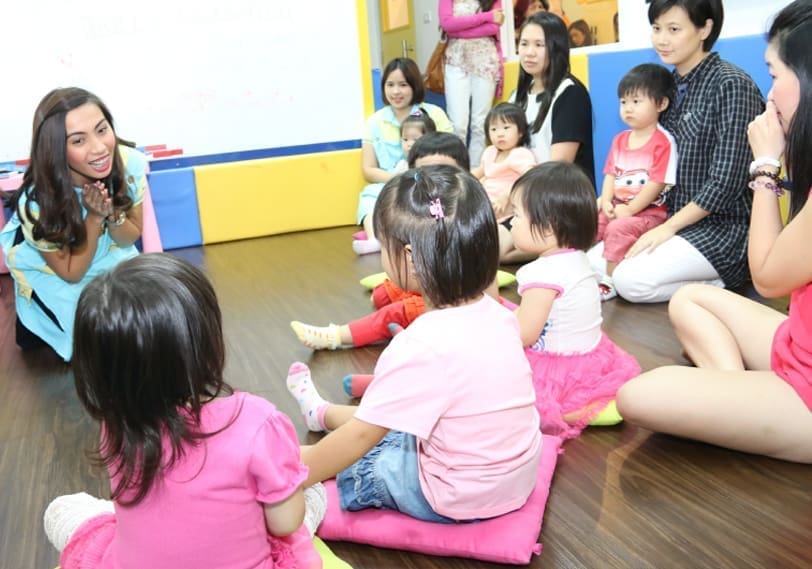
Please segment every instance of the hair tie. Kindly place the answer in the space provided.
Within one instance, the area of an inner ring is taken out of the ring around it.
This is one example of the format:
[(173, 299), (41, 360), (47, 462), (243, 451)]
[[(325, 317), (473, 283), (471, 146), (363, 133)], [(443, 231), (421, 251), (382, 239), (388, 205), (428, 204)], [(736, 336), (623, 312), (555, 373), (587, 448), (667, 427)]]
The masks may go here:
[(435, 220), (440, 220), (444, 218), (444, 212), (443, 207), (439, 198), (436, 198), (430, 202), (429, 207), (429, 213), (433, 216)]

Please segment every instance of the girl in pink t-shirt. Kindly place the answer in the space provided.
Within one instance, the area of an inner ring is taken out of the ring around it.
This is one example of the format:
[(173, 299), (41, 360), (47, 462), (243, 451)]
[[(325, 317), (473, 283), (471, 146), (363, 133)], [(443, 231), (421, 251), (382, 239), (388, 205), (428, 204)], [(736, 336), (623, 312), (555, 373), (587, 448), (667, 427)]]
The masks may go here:
[(408, 171), (385, 185), (374, 213), (375, 230), (382, 243), (382, 263), (388, 275), (401, 288), (421, 292), (428, 310), (392, 340), (379, 358), (372, 381), (358, 407), (328, 403), (319, 396), (305, 364), (293, 363), (287, 381), (291, 394), (297, 399), (309, 430), (331, 432), (316, 444), (303, 449), (302, 460), (310, 469), (308, 484), (336, 476), (342, 509), (386, 508), (396, 510), (421, 520), (444, 522), (491, 518), (522, 507), (535, 486), (542, 442), (529, 365), (524, 355), (515, 317), (484, 291), (494, 282), (498, 261), (497, 222), (483, 188), (469, 172), (450, 166), (428, 166)]
[[(485, 129), (487, 147), (482, 154), (481, 164), (471, 171), (480, 180), (489, 197), (497, 218), (497, 222), (504, 225), (509, 231), (510, 225), (510, 215), (509, 194), (514, 183), (519, 177), (536, 164), (535, 156), (529, 147), (531, 138), (527, 121), (524, 111), (513, 103), (501, 103), (492, 108), (485, 120)], [(500, 243), (500, 251), (506, 251), (513, 248)]]
[(513, 216), (511, 232), (513, 242), (517, 249), (538, 256), (535, 260), (520, 268), (516, 275), (522, 302), (516, 311), (527, 357), (531, 365), (543, 433), (568, 437), (575, 437), (584, 426), (598, 417), (600, 423), (620, 422), (612, 402), (619, 387), (641, 371), (636, 360), (613, 343), (602, 331), (601, 305), (597, 277), (585, 254), (594, 241), (597, 227), (597, 209), (594, 190), (589, 179), (580, 167), (571, 163), (551, 161), (537, 166), (518, 179), (510, 194)]
[[(670, 299), (669, 314), (680, 342), (695, 366), (668, 366), (652, 370), (625, 385), (618, 394), (618, 407), (629, 421), (650, 429), (746, 452), (802, 463), (812, 463), (812, 258), (808, 253), (812, 232), (812, 167), (809, 160), (812, 155), (812, 112), (809, 95), (812, 90), (812, 60), (809, 56), (808, 38), (812, 37), (812, 4), (807, 0), (798, 0), (783, 8), (770, 27), (765, 58), (773, 80), (765, 111), (750, 123), (747, 133), (754, 160), (750, 166), (750, 182), (753, 198), (748, 245), (749, 268), (756, 291), (767, 299), (791, 296), (788, 316), (754, 300), (708, 285), (685, 285)], [(779, 196), (784, 193), (781, 171), (782, 158), (791, 182), (789, 222), (783, 225)]]
[[(236, 568), (322, 567), (305, 525), (306, 499), (301, 486), (309, 471), (301, 461), (296, 434), (288, 418), (267, 401), (246, 393), (235, 393), (223, 378), (225, 354), (219, 306), (212, 286), (200, 270), (170, 255), (150, 254), (130, 259), (89, 283), (79, 298), (74, 336), (73, 364), (77, 394), (90, 415), (101, 423), (101, 442), (95, 458), (110, 470), (112, 502), (97, 499), (83, 493), (59, 497), (50, 504), (43, 518), (47, 535), (60, 552), (62, 569), (132, 567), (167, 568)], [(322, 487), (309, 491), (310, 527), (314, 530), (326, 505)]]

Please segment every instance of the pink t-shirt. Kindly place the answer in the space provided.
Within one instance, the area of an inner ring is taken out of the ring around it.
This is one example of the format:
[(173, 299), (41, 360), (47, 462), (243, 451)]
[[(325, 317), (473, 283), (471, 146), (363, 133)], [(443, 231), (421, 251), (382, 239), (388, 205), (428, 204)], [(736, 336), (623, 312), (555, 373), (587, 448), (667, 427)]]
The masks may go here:
[(180, 567), (231, 569), (269, 569), (273, 567), (262, 503), (276, 503), (289, 497), (305, 480), (308, 470), (299, 460), (300, 453), (297, 436), (289, 419), (265, 399), (241, 392), (228, 397), (214, 400), (203, 407), (201, 419), (203, 431), (210, 432), (223, 428), (233, 419), (233, 423), (221, 432), (203, 441), (196, 447), (186, 447), (184, 457), (167, 472), (161, 482), (154, 485), (145, 499), (134, 507), (126, 507), (116, 504), (116, 534), (109, 561), (102, 567), (148, 567), (152, 569), (174, 569)]
[[(670, 133), (659, 125), (647, 142), (639, 148), (629, 149), (628, 144), (631, 131), (627, 130), (620, 133), (614, 138), (604, 166), (604, 174), (615, 176), (614, 197), (618, 202), (628, 203), (636, 196), (648, 181), (664, 183), (669, 186), (676, 183), (677, 153), (677, 145)], [(659, 206), (665, 204), (665, 191), (650, 205)]]
[(517, 509), (525, 503), (535, 484), (542, 442), (530, 367), (524, 354), (515, 315), (487, 296), (469, 305), (430, 311), (419, 317), (403, 332), (395, 337), (381, 355), (375, 370), (375, 376), (354, 416), (362, 421), (415, 435), (418, 441), (418, 459), (421, 487), (429, 503), (437, 513), (456, 519), (488, 518)]
[[(523, 147), (513, 148), (502, 161), (497, 162), (498, 149), (491, 144), (483, 152), (481, 163), (485, 178), (482, 184), (492, 203), (509, 193), (516, 180), (527, 170), (533, 167), (536, 163), (535, 156), (529, 148)], [(496, 221), (502, 222), (510, 216), (503, 216)]]
[(806, 405), (812, 412), (812, 282), (793, 292), (791, 296), (789, 316), (778, 328), (775, 334), (772, 347), (771, 366), (774, 372), (784, 379), (794, 388)]

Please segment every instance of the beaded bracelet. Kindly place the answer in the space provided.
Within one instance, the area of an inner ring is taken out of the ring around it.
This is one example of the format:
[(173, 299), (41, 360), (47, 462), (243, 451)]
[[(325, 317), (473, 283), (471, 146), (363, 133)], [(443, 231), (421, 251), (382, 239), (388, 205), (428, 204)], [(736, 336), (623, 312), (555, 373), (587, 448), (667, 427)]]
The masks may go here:
[[(767, 189), (774, 193), (777, 196), (783, 196), (785, 192), (782, 179), (777, 173), (763, 170), (757, 170), (751, 174), (748, 186), (751, 190)], [(769, 178), (769, 181), (761, 180), (757, 179), (761, 177)]]

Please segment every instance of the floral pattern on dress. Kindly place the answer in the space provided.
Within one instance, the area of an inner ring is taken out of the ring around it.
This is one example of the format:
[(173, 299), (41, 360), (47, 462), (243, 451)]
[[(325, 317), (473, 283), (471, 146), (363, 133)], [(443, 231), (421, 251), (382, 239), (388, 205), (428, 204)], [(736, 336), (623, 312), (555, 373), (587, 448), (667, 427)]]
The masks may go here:
[[(501, 78), (501, 65), (494, 36), (477, 38), (449, 38), (446, 50), (446, 63), (462, 69), (468, 74), (497, 81)], [(453, 13), (455, 17), (469, 16), (477, 13), (481, 9), (479, 0), (453, 0)]]

